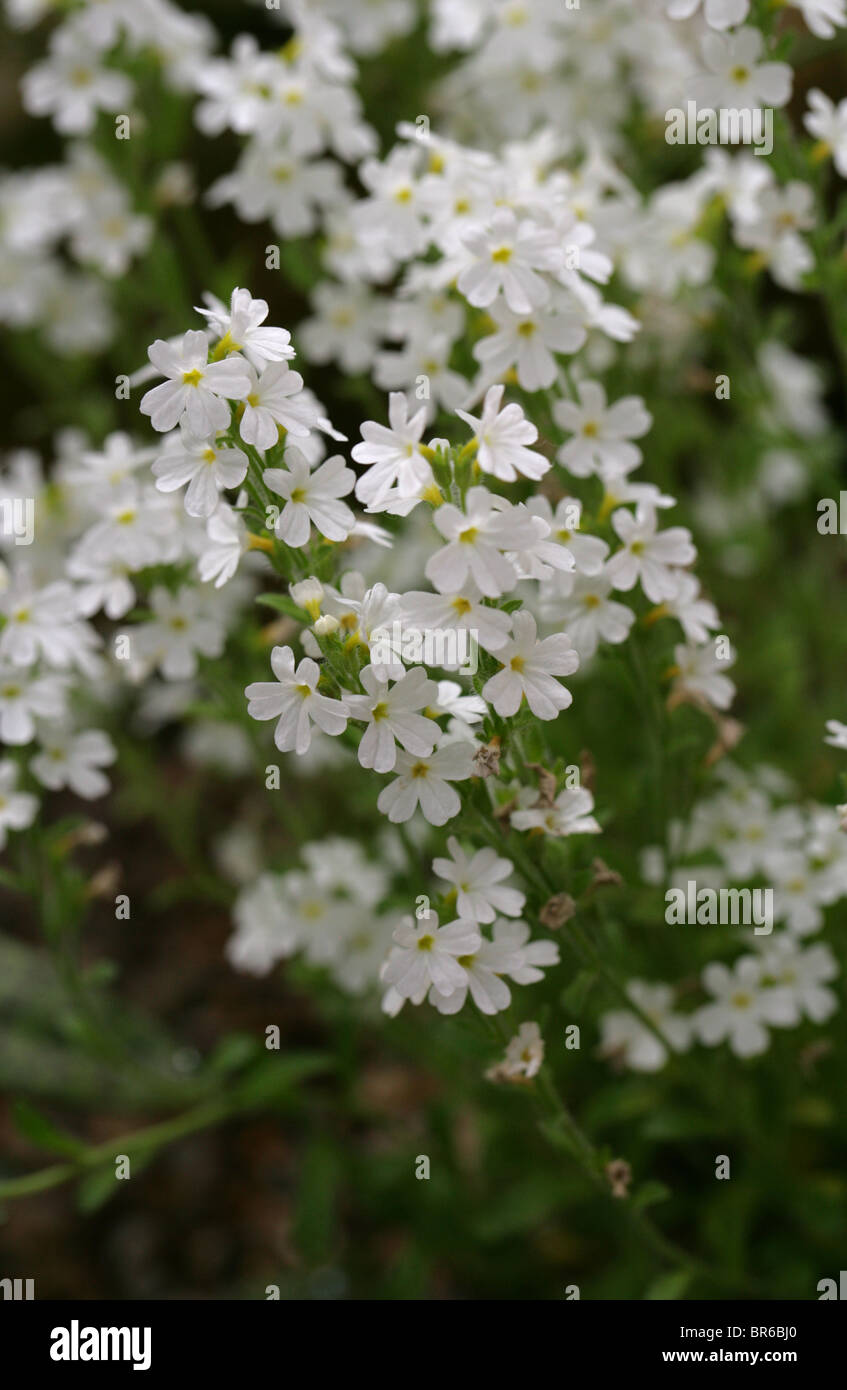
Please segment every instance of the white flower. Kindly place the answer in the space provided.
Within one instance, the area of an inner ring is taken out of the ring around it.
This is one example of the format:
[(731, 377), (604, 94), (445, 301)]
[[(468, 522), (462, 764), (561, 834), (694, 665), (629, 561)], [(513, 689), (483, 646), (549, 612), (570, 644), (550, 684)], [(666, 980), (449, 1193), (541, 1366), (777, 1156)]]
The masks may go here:
[(457, 814), (461, 806), (460, 795), (448, 783), (467, 779), (471, 775), (473, 748), (463, 741), (443, 744), (427, 757), (417, 757), (398, 751), (395, 766), (396, 778), (384, 788), (378, 799), (378, 808), (393, 823), (405, 822), (411, 818), (418, 806), (427, 821), (432, 825), (441, 826)]
[(847, 25), (847, 13), (845, 9), (845, 0), (785, 0), (788, 4), (800, 10), (807, 26), (811, 32), (821, 39), (830, 39), (835, 36), (836, 28)]
[[(749, 12), (749, 0), (703, 0), (703, 11), (706, 22), (712, 29), (723, 30), (733, 27), (743, 22)], [(673, 20), (682, 20), (690, 18), (699, 8), (701, 0), (666, 0), (666, 12)]]
[(21, 830), (31, 825), (38, 811), (38, 798), (30, 793), (16, 791), (19, 770), (17, 764), (10, 759), (5, 759), (0, 762), (0, 851), (6, 847), (8, 829)]
[(481, 470), (504, 481), (513, 482), (519, 475), (537, 480), (550, 469), (550, 462), (542, 455), (526, 447), (537, 440), (538, 430), (526, 417), (520, 405), (512, 402), (501, 409), (504, 386), (495, 384), (487, 391), (483, 405), (482, 416), (478, 418), (457, 409), (456, 414), (470, 426), (478, 443), (477, 461)]
[(98, 110), (116, 112), (126, 107), (132, 96), (133, 84), (124, 73), (100, 65), (99, 57), (80, 29), (68, 21), (51, 34), (48, 58), (26, 73), (22, 82), (23, 103), (26, 110), (33, 115), (52, 115), (55, 128), (62, 134), (87, 134), (94, 129)]
[(356, 495), (367, 507), (377, 507), (392, 488), (397, 487), (401, 497), (412, 497), (431, 479), (431, 467), (419, 447), (426, 422), (426, 411), (422, 408), (409, 418), (407, 397), (401, 392), (392, 392), (389, 396), (389, 428), (369, 420), (361, 426), (362, 442), (352, 448), (352, 457), (357, 462), (372, 465), (359, 478), (356, 484)]
[(246, 527), (240, 512), (220, 501), (216, 510), (208, 520), (206, 527), (207, 543), (203, 545), (198, 556), (197, 565), (199, 576), (203, 583), (214, 582), (216, 588), (220, 588), (233, 578), (248, 544)]
[(210, 614), (204, 593), (186, 584), (174, 594), (158, 584), (150, 593), (150, 604), (153, 615), (151, 620), (139, 626), (134, 635), (134, 644), (142, 657), (158, 668), (167, 680), (187, 680), (196, 674), (198, 653), (210, 658), (219, 657), (225, 644), (225, 630), (219, 616)]
[(453, 724), (470, 726), (479, 722), (487, 714), (487, 707), (484, 700), (479, 696), (465, 694), (458, 683), (448, 680), (442, 680), (437, 683), (437, 697), (434, 707), (436, 713), (449, 715)]
[(355, 641), (368, 647), (371, 665), (380, 679), (399, 680), (405, 672), (401, 654), (401, 646), (394, 641), (394, 623), (400, 616), (399, 595), (391, 593), (381, 581), (367, 588), (364, 577), (355, 571), (347, 571), (342, 577), (339, 591), (326, 586), (324, 599), (327, 612), (338, 620), (345, 636), (351, 644)]
[(238, 449), (219, 444), (214, 438), (199, 438), (184, 428), (167, 442), (164, 452), (154, 461), (152, 468), (158, 490), (164, 493), (173, 492), (188, 483), (184, 504), (188, 516), (209, 518), (218, 504), (221, 491), (238, 486), (246, 476), (248, 465), (247, 457)]
[(541, 614), (544, 619), (566, 626), (568, 635), (581, 659), (588, 660), (594, 655), (601, 640), (615, 645), (625, 641), (635, 620), (635, 614), (630, 608), (608, 597), (613, 587), (607, 573), (592, 575), (577, 575), (572, 582), (568, 593), (560, 593), (552, 586), (541, 593)]
[(527, 610), (520, 610), (513, 615), (514, 636), (496, 656), (503, 668), (486, 682), (482, 694), (501, 717), (509, 717), (517, 713), (524, 698), (533, 714), (544, 720), (555, 719), (560, 711), (572, 704), (572, 694), (554, 677), (575, 673), (579, 664), (579, 658), (566, 633), (556, 633), (538, 642), (535, 618)]
[(74, 229), (71, 241), (72, 254), (80, 263), (94, 266), (110, 278), (125, 275), (134, 254), (142, 253), (147, 249), (153, 233), (153, 220), (146, 216), (133, 214), (123, 192), (114, 191), (100, 199), (87, 209), (86, 219)]
[(242, 399), (247, 396), (251, 384), (245, 360), (236, 356), (208, 363), (208, 337), (205, 332), (192, 330), (185, 333), (180, 343), (174, 345), (158, 338), (148, 349), (149, 360), (167, 380), (146, 393), (140, 404), (141, 412), (150, 416), (153, 427), (160, 432), (172, 430), (184, 419), (195, 436), (207, 437), (227, 428), (230, 422), (230, 410), (226, 399)]
[(30, 742), (35, 735), (36, 719), (58, 719), (62, 717), (65, 706), (66, 678), (54, 676), (34, 676), (32, 672), (18, 667), (0, 666), (0, 740), (9, 745), (21, 745)]
[(101, 498), (106, 490), (122, 491), (128, 481), (132, 481), (137, 470), (155, 457), (156, 449), (148, 447), (140, 448), (126, 431), (114, 431), (107, 436), (99, 450), (84, 449), (62, 471), (62, 479), (84, 490), (95, 500)]
[(448, 995), (465, 984), (466, 976), (458, 958), (474, 953), (481, 946), (481, 937), (476, 924), (458, 919), (441, 927), (436, 913), (431, 912), (419, 921), (411, 917), (404, 917), (392, 936), (398, 949), (392, 951), (381, 972), (383, 980), (394, 988), (402, 998), (412, 999), (421, 996), (433, 985), (441, 994)]
[(826, 985), (839, 974), (838, 964), (828, 945), (818, 944), (804, 949), (788, 932), (781, 932), (769, 939), (762, 951), (762, 981), (767, 984), (771, 982), (789, 994), (796, 1010), (792, 1023), (799, 1023), (804, 1016), (816, 1023), (822, 1023), (836, 1011), (838, 1004), (837, 996)]
[(137, 480), (131, 479), (104, 495), (99, 502), (100, 519), (84, 533), (73, 552), (74, 561), (87, 558), (103, 564), (119, 562), (134, 571), (176, 557), (165, 548), (173, 541), (176, 529), (172, 505), (150, 488), (142, 488)]
[[(808, 91), (807, 98), (809, 109), (804, 116), (803, 121), (806, 128), (821, 144), (821, 148), (831, 153), (836, 169), (842, 178), (847, 178), (847, 99), (841, 100), (836, 107), (832, 100), (819, 89), (815, 88)], [(843, 0), (836, 0), (840, 5)]]
[(497, 300), (487, 309), (490, 316), (500, 330), (474, 344), (473, 355), (482, 365), (484, 378), (501, 378), (514, 366), (519, 385), (528, 392), (550, 388), (556, 380), (558, 367), (554, 354), (577, 352), (585, 343), (586, 331), (577, 313), (566, 311), (552, 314), (547, 307), (522, 315), (514, 314), (503, 301)]
[(459, 963), (466, 974), (464, 983), (445, 996), (433, 986), (429, 993), (429, 1001), (444, 1015), (456, 1014), (464, 1006), (469, 992), (474, 1002), (483, 1014), (492, 1015), (508, 1007), (511, 1000), (510, 990), (504, 981), (503, 975), (523, 985), (543, 980), (543, 968), (558, 964), (560, 951), (554, 942), (543, 940), (529, 942), (529, 928), (525, 922), (497, 920), (492, 929), (492, 941), (483, 938), (477, 951), (460, 958)]
[(765, 189), (759, 196), (755, 216), (751, 219), (734, 225), (734, 236), (739, 245), (756, 251), (763, 259), (777, 283), (790, 290), (799, 290), (803, 276), (814, 267), (814, 257), (808, 245), (798, 233), (813, 227), (815, 220), (814, 193), (809, 184), (793, 179), (784, 186)]
[(369, 290), (358, 283), (339, 284), (325, 279), (314, 287), (311, 298), (317, 314), (298, 325), (298, 339), (306, 356), (315, 363), (324, 364), (335, 358), (344, 373), (352, 375), (367, 371), (371, 366), (383, 332), (382, 302)]
[(646, 596), (656, 604), (677, 595), (679, 580), (677, 568), (692, 563), (697, 553), (691, 541), (691, 535), (687, 528), (674, 527), (659, 531), (656, 511), (651, 506), (639, 505), (634, 514), (623, 507), (612, 514), (612, 526), (624, 545), (607, 561), (606, 574), (615, 588), (626, 591), (632, 589), (639, 580)]
[(545, 521), (550, 529), (551, 540), (567, 548), (573, 557), (576, 570), (582, 574), (591, 576), (600, 574), (609, 551), (608, 545), (600, 538), (580, 531), (582, 503), (571, 497), (560, 498), (554, 510), (547, 496), (539, 495), (527, 499), (527, 509)]
[(42, 749), (30, 762), (31, 771), (42, 784), (53, 791), (66, 787), (84, 799), (95, 799), (109, 791), (109, 778), (99, 769), (113, 763), (118, 754), (108, 734), (99, 730), (90, 730), (75, 735), (68, 730), (56, 729), (41, 737)]
[(578, 384), (579, 403), (569, 400), (561, 400), (554, 403), (553, 412), (556, 423), (575, 436), (558, 450), (557, 459), (574, 476), (585, 477), (596, 471), (605, 470), (615, 473), (628, 473), (642, 461), (642, 451), (630, 441), (642, 437), (651, 428), (652, 418), (640, 397), (627, 395), (608, 407), (604, 388), (599, 382), (581, 380)]
[(241, 351), (256, 370), (261, 370), (268, 362), (279, 362), (295, 357), (288, 330), (275, 327), (262, 327), (270, 308), (264, 299), (254, 299), (247, 289), (235, 287), (231, 295), (229, 310), (211, 294), (204, 295), (208, 308), (198, 308), (198, 312), (206, 317), (209, 326), (222, 340), (218, 345), (218, 353), (223, 348), (227, 351)]
[(751, 1057), (765, 1052), (769, 1042), (768, 1026), (790, 1026), (796, 1013), (790, 992), (781, 986), (762, 986), (763, 969), (760, 959), (749, 955), (740, 958), (731, 969), (716, 961), (706, 967), (702, 976), (703, 986), (715, 999), (697, 1010), (691, 1018), (691, 1025), (695, 1033), (704, 1044), (712, 1046), (726, 1039), (733, 1052), (740, 1057)]
[(735, 694), (734, 682), (722, 672), (734, 664), (734, 654), (728, 659), (719, 658), (713, 643), (700, 646), (681, 644), (674, 648), (674, 657), (677, 674), (674, 689), (695, 694), (705, 699), (720, 711), (730, 707)]
[(345, 540), (354, 525), (355, 517), (350, 508), (339, 499), (351, 491), (355, 482), (355, 473), (346, 467), (342, 455), (332, 456), (311, 473), (307, 459), (297, 450), (291, 447), (286, 454), (287, 469), (267, 469), (264, 473), (264, 484), (274, 493), (286, 499), (286, 503), (275, 525), (275, 534), (292, 548), (300, 548), (309, 543), (311, 523), (329, 540), (336, 542)]
[(516, 314), (527, 314), (547, 303), (551, 293), (549, 282), (538, 271), (555, 271), (562, 262), (563, 254), (554, 231), (540, 228), (530, 218), (519, 221), (511, 209), (499, 208), (488, 226), (468, 230), (462, 241), (473, 259), (460, 274), (457, 283), (459, 291), (476, 307), (488, 307), (502, 293), (509, 308)]
[(743, 109), (785, 106), (791, 97), (793, 75), (791, 67), (783, 62), (759, 62), (764, 46), (763, 36), (757, 28), (745, 27), (731, 34), (710, 33), (702, 40), (702, 53), (708, 72), (691, 80), (691, 96), (697, 103), (699, 109)]
[(478, 486), (468, 489), (464, 512), (452, 504), (443, 504), (434, 512), (433, 523), (448, 543), (429, 558), (425, 570), (426, 576), (442, 592), (460, 590), (469, 573), (485, 597), (496, 597), (513, 588), (517, 580), (515, 568), (502, 551), (519, 550), (537, 540), (534, 518), (524, 509), (512, 506), (504, 499)]
[(538, 1024), (534, 1022), (521, 1023), (518, 1033), (510, 1041), (507, 1046), (504, 1060), (488, 1071), (487, 1076), (491, 1080), (523, 1078), (530, 1079), (538, 1074), (544, 1059), (544, 1043)]
[(368, 726), (359, 744), (358, 759), (362, 766), (383, 774), (394, 769), (397, 755), (397, 743), (414, 756), (429, 756), (440, 734), (439, 725), (417, 712), (432, 704), (437, 697), (437, 685), (428, 678), (423, 666), (413, 667), (389, 688), (388, 681), (380, 679), (371, 666), (366, 666), (359, 674), (366, 693), (362, 695), (344, 693), (344, 701), (351, 718), (365, 720)]
[(457, 893), (457, 911), (460, 917), (469, 918), (480, 923), (493, 922), (498, 913), (511, 917), (519, 917), (525, 903), (525, 895), (518, 890), (501, 884), (502, 880), (510, 876), (514, 869), (511, 861), (499, 857), (494, 849), (487, 847), (480, 849), (469, 859), (456, 837), (452, 836), (446, 841), (451, 858), (436, 858), (433, 862), (433, 871), (440, 878), (454, 885)]
[(594, 806), (593, 795), (585, 788), (565, 788), (559, 792), (552, 805), (536, 804), (529, 808), (512, 811), (510, 818), (511, 826), (518, 830), (539, 830), (556, 837), (564, 837), (572, 834), (601, 833), (601, 828), (594, 816), (590, 814)]
[(75, 591), (69, 583), (60, 580), (36, 590), (22, 577), (5, 592), (0, 593), (0, 610), (7, 620), (0, 630), (0, 661), (9, 662), (14, 666), (30, 666), (40, 657), (50, 666), (60, 669), (75, 667), (91, 677), (100, 674), (101, 664), (96, 652), (102, 640), (90, 625), (79, 619), (79, 609)]
[(248, 389), (245, 393), (246, 403), (240, 426), (241, 439), (263, 452), (277, 444), (281, 428), (296, 437), (307, 438), (319, 420), (319, 412), (303, 389), (303, 380), (299, 373), (289, 368), (286, 362), (271, 362), (259, 376), (250, 368)]
[(682, 626), (686, 641), (696, 644), (708, 643), (710, 631), (716, 631), (720, 626), (720, 617), (713, 603), (701, 596), (699, 580), (694, 575), (686, 572), (678, 574), (676, 594), (671, 598), (664, 600), (663, 613), (676, 618)]
[[(404, 594), (401, 601), (403, 620), (424, 633), (432, 632), (446, 634), (452, 631), (465, 631), (487, 651), (494, 652), (501, 650), (507, 642), (511, 627), (511, 618), (507, 613), (482, 603), (480, 589), (470, 578), (457, 591), (432, 594), (422, 591), (411, 591)], [(457, 658), (454, 664), (448, 661), (441, 663), (445, 669), (457, 668), (464, 663), (459, 658), (457, 642)]]
[(252, 683), (244, 690), (248, 700), (248, 715), (258, 720), (278, 719), (273, 740), (281, 751), (294, 751), (300, 756), (308, 750), (312, 735), (312, 723), (326, 733), (337, 737), (347, 726), (347, 715), (343, 702), (320, 694), (316, 688), (321, 674), (317, 663), (309, 657), (303, 658), (295, 668), (295, 657), (290, 647), (276, 647), (271, 652), (271, 667), (277, 681)]
[(666, 1041), (665, 1046), (636, 1014), (623, 1010), (604, 1014), (600, 1021), (601, 1032), (600, 1053), (619, 1061), (634, 1071), (651, 1072), (659, 1070), (666, 1062), (669, 1048), (674, 1051), (684, 1051), (690, 1043), (690, 1024), (687, 1018), (673, 1012), (674, 990), (665, 984), (651, 984), (634, 979), (626, 986), (626, 992), (642, 1013), (648, 1016)]
[(826, 721), (827, 736), (823, 741), (838, 749), (847, 750), (847, 725), (835, 719)]
[(809, 862), (807, 855), (801, 850), (784, 850), (778, 857), (774, 857), (769, 867), (773, 886), (773, 909), (775, 918), (784, 921), (789, 931), (798, 936), (804, 936), (820, 929), (823, 919), (820, 903), (830, 900), (827, 881), (815, 872)]

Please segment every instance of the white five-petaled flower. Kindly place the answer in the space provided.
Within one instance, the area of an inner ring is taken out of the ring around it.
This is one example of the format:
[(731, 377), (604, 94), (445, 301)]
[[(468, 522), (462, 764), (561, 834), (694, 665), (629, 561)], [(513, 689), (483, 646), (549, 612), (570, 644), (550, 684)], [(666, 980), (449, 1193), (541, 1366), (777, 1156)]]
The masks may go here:
[(542, 800), (527, 809), (519, 809), (511, 813), (510, 820), (512, 827), (519, 830), (536, 830), (557, 837), (565, 837), (572, 834), (601, 833), (601, 827), (591, 812), (594, 806), (593, 796), (585, 787), (563, 788), (551, 804), (541, 804)]
[(407, 397), (401, 392), (391, 392), (389, 396), (389, 427), (368, 420), (361, 426), (362, 442), (352, 448), (352, 457), (357, 462), (370, 465), (356, 482), (356, 495), (362, 503), (369, 507), (377, 506), (395, 486), (401, 498), (412, 497), (431, 479), (430, 464), (420, 450), (420, 443), (426, 423), (426, 409), (422, 408), (410, 416)]
[(500, 920), (493, 925), (491, 941), (483, 938), (477, 951), (462, 957), (459, 962), (465, 974), (465, 982), (445, 996), (433, 985), (429, 993), (429, 1001), (444, 1015), (457, 1014), (465, 1004), (468, 993), (483, 1014), (492, 1015), (508, 1007), (511, 1000), (511, 994), (503, 976), (523, 985), (543, 980), (543, 968), (558, 964), (560, 951), (555, 943), (547, 940), (529, 941), (530, 929), (525, 922)]
[(669, 985), (649, 983), (636, 979), (629, 982), (626, 992), (642, 1014), (649, 1018), (664, 1041), (653, 1032), (639, 1015), (627, 1010), (617, 1010), (601, 1016), (600, 1054), (635, 1071), (652, 1072), (659, 1070), (666, 1062), (669, 1050), (683, 1051), (689, 1046), (691, 1038), (690, 1024), (685, 1016), (674, 1011), (675, 992)]
[(427, 578), (442, 592), (460, 590), (469, 573), (485, 597), (496, 597), (513, 588), (518, 579), (515, 568), (503, 551), (520, 551), (538, 540), (537, 519), (520, 506), (514, 506), (479, 485), (468, 490), (464, 512), (452, 504), (444, 504), (434, 512), (433, 523), (448, 543), (429, 558), (425, 571)]
[(419, 757), (398, 751), (395, 766), (396, 778), (383, 789), (378, 799), (378, 808), (392, 823), (401, 823), (410, 819), (419, 805), (426, 820), (432, 825), (441, 826), (457, 814), (461, 806), (459, 793), (448, 783), (468, 778), (472, 773), (473, 746), (465, 741), (444, 743), (429, 755)]
[(765, 46), (763, 34), (757, 28), (745, 27), (730, 34), (711, 32), (704, 37), (701, 47), (707, 72), (690, 81), (690, 94), (700, 109), (753, 109), (784, 106), (790, 100), (793, 78), (792, 68), (784, 62), (759, 62)]
[(36, 676), (32, 670), (10, 666), (0, 666), (0, 740), (9, 745), (21, 745), (30, 742), (35, 735), (36, 719), (59, 719), (64, 711), (67, 680), (61, 676), (50, 675)]
[(358, 759), (362, 766), (383, 774), (394, 769), (397, 756), (397, 744), (414, 756), (429, 756), (440, 734), (440, 728), (434, 721), (418, 712), (435, 703), (439, 689), (421, 666), (414, 667), (389, 687), (387, 679), (380, 679), (370, 665), (359, 672), (366, 694), (350, 694), (344, 691), (344, 701), (351, 718), (364, 719), (368, 726), (359, 744)]
[(41, 737), (42, 749), (30, 762), (30, 768), (36, 778), (49, 789), (56, 790), (67, 787), (84, 799), (93, 799), (104, 795), (109, 789), (109, 779), (100, 769), (113, 763), (118, 754), (109, 736), (101, 730), (89, 730), (76, 734), (66, 729), (56, 728)]
[(572, 703), (572, 694), (554, 677), (572, 674), (579, 667), (579, 658), (566, 633), (556, 633), (538, 642), (535, 618), (527, 610), (519, 610), (513, 617), (514, 636), (496, 656), (503, 668), (487, 681), (482, 692), (483, 698), (490, 702), (501, 717), (509, 717), (516, 714), (525, 696), (532, 713), (541, 719), (551, 720)]
[(268, 303), (263, 299), (254, 299), (247, 289), (235, 287), (232, 292), (229, 309), (212, 294), (204, 295), (208, 308), (198, 308), (198, 312), (206, 317), (210, 329), (219, 335), (221, 342), (218, 347), (230, 351), (241, 351), (254, 368), (261, 370), (268, 362), (281, 362), (296, 355), (290, 341), (291, 336), (287, 329), (275, 327), (262, 327), (269, 311)]
[(272, 361), (258, 376), (252, 368), (248, 368), (249, 378), (245, 407), (240, 426), (241, 439), (263, 452), (277, 444), (281, 427), (294, 437), (306, 438), (318, 424), (320, 413), (309, 395), (303, 391), (303, 379), (299, 373), (289, 368), (286, 362)]
[(184, 499), (185, 510), (189, 516), (209, 518), (218, 506), (221, 491), (239, 486), (247, 474), (248, 459), (239, 449), (219, 444), (215, 437), (199, 438), (183, 427), (179, 433), (168, 440), (164, 450), (153, 463), (152, 468), (158, 490), (164, 493), (174, 492), (187, 483), (188, 487)]
[(292, 548), (301, 548), (309, 542), (311, 524), (329, 540), (336, 542), (345, 540), (355, 523), (355, 516), (347, 504), (338, 500), (352, 491), (356, 475), (346, 466), (342, 455), (331, 456), (312, 473), (307, 460), (299, 450), (292, 448), (287, 451), (285, 461), (288, 469), (266, 469), (263, 476), (265, 485), (286, 502), (275, 524), (275, 534)]
[(139, 626), (133, 645), (142, 659), (157, 667), (166, 680), (183, 680), (192, 678), (197, 671), (198, 653), (210, 658), (220, 657), (225, 641), (225, 630), (218, 614), (211, 610), (204, 593), (193, 586), (185, 584), (174, 594), (160, 584), (150, 594), (151, 620)]
[(509, 308), (516, 314), (527, 314), (548, 302), (551, 292), (550, 283), (539, 271), (556, 271), (563, 262), (563, 251), (554, 230), (541, 228), (528, 218), (519, 222), (511, 208), (498, 208), (488, 225), (468, 230), (463, 239), (471, 262), (460, 273), (457, 284), (460, 291), (474, 307), (488, 307), (502, 293)]
[(820, 89), (814, 88), (807, 93), (808, 110), (804, 116), (803, 123), (810, 134), (814, 136), (819, 143), (819, 148), (822, 153), (831, 153), (835, 167), (842, 178), (847, 178), (847, 99), (842, 99), (837, 105), (824, 93)]
[(172, 431), (184, 418), (193, 435), (207, 437), (227, 428), (230, 422), (229, 400), (240, 400), (246, 397), (251, 386), (247, 363), (236, 355), (209, 363), (208, 358), (208, 335), (202, 331), (187, 331), (178, 345), (159, 339), (148, 348), (149, 360), (167, 380), (147, 392), (140, 403), (141, 412), (150, 416), (153, 427), (160, 432)]
[(458, 960), (477, 951), (481, 944), (481, 936), (475, 923), (458, 919), (440, 927), (437, 915), (432, 911), (420, 921), (408, 916), (402, 920), (393, 934), (397, 949), (392, 950), (382, 970), (382, 979), (395, 989), (402, 998), (414, 999), (423, 996), (432, 985), (444, 996), (465, 985), (466, 975)]
[(632, 589), (639, 580), (646, 596), (656, 604), (676, 596), (679, 586), (679, 568), (693, 562), (697, 554), (687, 527), (673, 527), (659, 531), (656, 509), (640, 504), (634, 514), (624, 508), (614, 511), (611, 524), (624, 545), (607, 562), (606, 574), (615, 588), (626, 591)]
[(678, 644), (674, 650), (676, 681), (673, 689), (701, 697), (719, 710), (725, 710), (730, 706), (735, 694), (734, 682), (723, 672), (734, 664), (735, 656), (732, 652), (726, 657), (719, 656), (714, 641), (702, 645)]
[(768, 1026), (790, 1026), (795, 1020), (795, 1007), (790, 991), (778, 985), (763, 985), (763, 964), (759, 958), (747, 955), (737, 960), (731, 969), (721, 962), (713, 962), (704, 969), (702, 977), (703, 986), (714, 998), (696, 1011), (690, 1020), (694, 1031), (705, 1045), (714, 1045), (726, 1039), (736, 1056), (747, 1057), (758, 1055), (766, 1050), (769, 1042)]
[(447, 842), (450, 858), (438, 857), (433, 862), (433, 871), (440, 878), (454, 885), (457, 895), (456, 907), (460, 916), (482, 923), (493, 922), (498, 913), (511, 917), (519, 916), (525, 904), (525, 895), (518, 890), (502, 884), (502, 880), (509, 877), (514, 870), (510, 860), (499, 857), (494, 849), (485, 846), (469, 857), (456, 837), (450, 836)]
[(511, 402), (501, 409), (504, 386), (494, 384), (486, 393), (481, 417), (475, 417), (459, 409), (455, 413), (471, 427), (478, 442), (477, 461), (481, 470), (504, 481), (513, 482), (519, 475), (538, 480), (552, 465), (544, 456), (526, 447), (537, 440), (538, 430), (526, 417), (520, 405)]
[(10, 759), (0, 760), (0, 850), (5, 848), (8, 830), (22, 830), (32, 824), (38, 809), (38, 799), (34, 794), (16, 791), (19, 772), (17, 764)]
[[(511, 628), (511, 617), (502, 610), (483, 604), (480, 589), (469, 577), (458, 591), (432, 594), (424, 591), (409, 591), (402, 596), (402, 613), (404, 621), (426, 634), (432, 632), (444, 635), (451, 632), (465, 632), (483, 648), (491, 652), (499, 651), (506, 644)], [(463, 648), (457, 638), (455, 659), (451, 659), (452, 654), (445, 652), (441, 664), (446, 669), (456, 669), (463, 664), (471, 648)]]
[(102, 65), (100, 57), (78, 25), (68, 21), (51, 34), (48, 57), (25, 74), (22, 84), (23, 102), (26, 110), (33, 115), (51, 115), (57, 131), (68, 136), (86, 134), (93, 130), (98, 111), (119, 111), (126, 107), (132, 96), (133, 84), (124, 73)]
[(578, 384), (579, 402), (560, 400), (554, 404), (553, 413), (557, 423), (574, 436), (557, 452), (557, 460), (574, 476), (585, 477), (596, 471), (627, 473), (641, 463), (641, 449), (630, 441), (647, 434), (653, 421), (639, 396), (622, 397), (609, 407), (603, 385), (593, 381), (582, 381)]
[(544, 1059), (545, 1051), (544, 1042), (537, 1023), (530, 1021), (521, 1024), (518, 1033), (509, 1040), (503, 1060), (489, 1069), (486, 1074), (486, 1078), (494, 1081), (507, 1080), (530, 1080), (539, 1072)]
[(281, 751), (294, 751), (300, 756), (307, 751), (311, 742), (313, 723), (326, 733), (335, 736), (343, 732), (347, 724), (347, 713), (342, 701), (322, 695), (317, 689), (320, 673), (319, 665), (309, 657), (304, 658), (296, 665), (292, 648), (276, 646), (271, 653), (271, 667), (277, 681), (252, 683), (244, 690), (248, 700), (248, 715), (258, 720), (278, 719), (274, 734), (274, 742)]

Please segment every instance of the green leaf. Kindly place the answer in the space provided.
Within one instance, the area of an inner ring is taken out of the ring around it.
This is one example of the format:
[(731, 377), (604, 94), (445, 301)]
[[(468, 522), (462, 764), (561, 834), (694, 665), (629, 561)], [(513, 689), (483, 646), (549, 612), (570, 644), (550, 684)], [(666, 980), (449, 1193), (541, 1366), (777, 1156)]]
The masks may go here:
[(680, 1269), (663, 1274), (651, 1283), (644, 1295), (644, 1299), (648, 1301), (675, 1301), (683, 1297), (691, 1281), (692, 1275), (691, 1271), (684, 1269)]
[(222, 1040), (209, 1059), (207, 1066), (209, 1071), (222, 1075), (237, 1071), (256, 1058), (259, 1045), (255, 1037), (249, 1034), (233, 1033)]
[(294, 1223), (294, 1237), (298, 1248), (309, 1264), (319, 1265), (327, 1260), (331, 1253), (335, 1223), (334, 1216), (341, 1173), (341, 1159), (333, 1144), (324, 1140), (316, 1140), (307, 1149), (303, 1160)]
[(18, 1132), (38, 1148), (76, 1158), (84, 1151), (86, 1146), (72, 1136), (61, 1131), (49, 1120), (25, 1100), (19, 1100), (14, 1103), (12, 1110), (13, 1121)]
[(330, 1070), (335, 1066), (334, 1059), (327, 1054), (309, 1053), (278, 1054), (271, 1052), (259, 1059), (246, 1075), (238, 1083), (237, 1091), (240, 1101), (247, 1107), (271, 1104), (277, 1098), (290, 1095), (299, 1083), (318, 1073)]
[(566, 987), (561, 996), (562, 1004), (573, 1013), (580, 1014), (583, 1009), (589, 993), (596, 983), (597, 977), (595, 972), (588, 970), (580, 970), (570, 984)]
[(257, 596), (256, 602), (292, 617), (303, 623), (310, 622), (309, 616), (305, 611), (298, 607), (291, 598), (285, 595), (274, 593), (267, 593)]
[(649, 1181), (641, 1186), (633, 1195), (631, 1199), (631, 1205), (636, 1210), (641, 1211), (668, 1199), (671, 1195), (670, 1189), (664, 1184), (658, 1181)]
[(77, 1192), (77, 1206), (80, 1212), (90, 1214), (102, 1207), (115, 1193), (117, 1184), (114, 1168), (104, 1168), (95, 1171), (85, 1176), (78, 1185)]

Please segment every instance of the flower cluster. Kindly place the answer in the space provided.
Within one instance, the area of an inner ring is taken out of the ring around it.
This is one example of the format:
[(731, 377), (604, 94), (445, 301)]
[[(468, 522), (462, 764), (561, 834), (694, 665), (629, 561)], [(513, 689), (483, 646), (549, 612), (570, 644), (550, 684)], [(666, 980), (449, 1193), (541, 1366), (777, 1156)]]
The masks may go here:
[[(780, 804), (792, 788), (776, 770), (765, 766), (748, 775), (729, 763), (720, 765), (721, 789), (695, 807), (689, 823), (673, 826), (670, 885), (684, 890), (688, 883), (713, 892), (762, 881), (771, 887), (773, 907), (768, 929), (752, 936), (753, 953), (742, 954), (730, 965), (715, 960), (702, 969), (701, 986), (707, 1000), (692, 1012), (679, 1012), (677, 992), (668, 985), (632, 980), (627, 991), (640, 1012), (614, 1011), (601, 1020), (601, 1051), (618, 1064), (649, 1072), (665, 1065), (671, 1051), (682, 1051), (696, 1041), (708, 1046), (726, 1041), (736, 1056), (751, 1057), (767, 1050), (770, 1028), (796, 1027), (805, 1019), (821, 1024), (836, 1010), (838, 1001), (829, 985), (840, 971), (832, 950), (824, 943), (807, 944), (804, 939), (822, 929), (825, 909), (847, 895), (847, 845), (837, 812), (831, 806)], [(662, 853), (654, 849), (645, 853), (644, 872), (652, 882), (662, 881), (667, 870)], [(750, 930), (733, 926), (731, 931), (750, 937)], [(695, 862), (693, 855), (709, 854), (712, 858)], [(770, 934), (774, 922), (782, 929)]]

